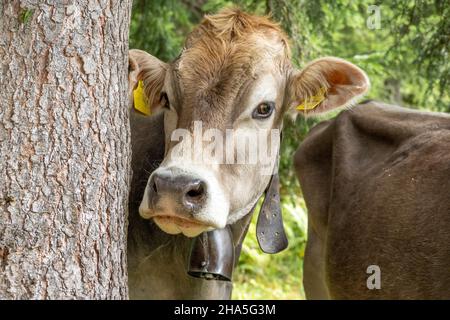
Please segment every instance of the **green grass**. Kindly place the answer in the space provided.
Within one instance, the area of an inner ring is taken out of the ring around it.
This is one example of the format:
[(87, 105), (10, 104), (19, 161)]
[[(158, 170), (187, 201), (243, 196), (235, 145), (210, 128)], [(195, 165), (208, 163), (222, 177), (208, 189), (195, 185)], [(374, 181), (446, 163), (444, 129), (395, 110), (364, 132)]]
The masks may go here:
[[(302, 274), (303, 260), (306, 237), (307, 218), (305, 204), (302, 197), (295, 200), (295, 205), (289, 202), (282, 202), (283, 215), (285, 227), (289, 242), (289, 247), (282, 252), (274, 255), (265, 254), (261, 251), (256, 239), (256, 213), (253, 219), (248, 234), (245, 240), (239, 264), (234, 276), (234, 280), (233, 299), (304, 299), (304, 293), (302, 283)], [(259, 205), (258, 207), (255, 212), (259, 211)]]

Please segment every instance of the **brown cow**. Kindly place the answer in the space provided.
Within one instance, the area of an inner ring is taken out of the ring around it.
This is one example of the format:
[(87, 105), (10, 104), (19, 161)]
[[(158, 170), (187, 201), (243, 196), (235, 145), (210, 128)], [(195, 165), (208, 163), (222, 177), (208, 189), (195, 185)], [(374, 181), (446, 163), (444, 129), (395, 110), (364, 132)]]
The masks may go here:
[[(131, 122), (133, 149), (133, 190), (131, 194), (129, 240), (129, 272), (131, 297), (150, 298), (227, 298), (230, 293), (230, 285), (187, 277), (186, 267), (190, 241), (188, 237), (194, 237), (204, 232), (232, 226), (235, 246), (242, 240), (249, 213), (268, 185), (276, 163), (284, 114), (303, 103), (304, 113), (314, 114), (349, 105), (368, 90), (369, 82), (364, 72), (349, 62), (333, 57), (317, 59), (298, 71), (292, 66), (287, 38), (279, 26), (265, 17), (252, 16), (235, 9), (227, 9), (215, 15), (208, 16), (190, 34), (179, 57), (170, 63), (163, 62), (143, 51), (130, 50), (132, 71), (130, 88), (134, 88), (137, 80), (142, 80), (147, 101), (155, 113), (163, 109), (163, 116), (143, 117), (133, 113)], [(262, 148), (263, 144), (272, 150), (266, 158), (258, 156), (255, 162), (249, 161), (253, 153), (245, 154), (253, 147)], [(220, 144), (210, 146), (223, 138), (232, 155), (216, 162)], [(141, 218), (152, 219), (165, 234), (137, 216), (137, 201)], [(212, 134), (209, 138), (197, 140), (199, 128)], [(158, 168), (152, 161), (156, 159), (163, 160)], [(238, 146), (241, 141), (250, 141), (243, 148)], [(255, 132), (263, 133), (253, 140)]]
[(450, 299), (450, 116), (446, 114), (420, 112), (375, 102), (369, 102), (342, 113), (335, 119), (321, 123), (312, 129), (295, 155), (295, 164), (308, 210), (308, 238), (304, 264), (304, 285), (307, 299)]

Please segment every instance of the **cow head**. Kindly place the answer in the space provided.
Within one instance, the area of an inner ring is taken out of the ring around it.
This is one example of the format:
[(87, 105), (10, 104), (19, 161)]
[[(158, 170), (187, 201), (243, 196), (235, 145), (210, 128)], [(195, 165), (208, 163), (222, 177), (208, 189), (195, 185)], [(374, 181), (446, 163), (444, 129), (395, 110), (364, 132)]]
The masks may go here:
[[(170, 63), (163, 62), (145, 52), (138, 50), (130, 50), (130, 62), (135, 76), (131, 80), (131, 88), (135, 87), (137, 80), (142, 80), (146, 98), (153, 111), (164, 110), (165, 124), (165, 157), (159, 168), (151, 174), (139, 209), (141, 217), (152, 218), (163, 231), (172, 234), (182, 233), (189, 237), (233, 223), (249, 212), (267, 187), (276, 162), (284, 113), (304, 103), (303, 113), (311, 114), (320, 113), (351, 104), (354, 99), (366, 92), (370, 84), (364, 72), (349, 62), (336, 58), (322, 58), (314, 61), (298, 71), (292, 66), (287, 38), (279, 26), (265, 17), (252, 16), (234, 9), (227, 9), (216, 15), (206, 16), (202, 23), (188, 36), (183, 50), (177, 59)], [(323, 97), (312, 107), (305, 107), (305, 103), (319, 94)]]

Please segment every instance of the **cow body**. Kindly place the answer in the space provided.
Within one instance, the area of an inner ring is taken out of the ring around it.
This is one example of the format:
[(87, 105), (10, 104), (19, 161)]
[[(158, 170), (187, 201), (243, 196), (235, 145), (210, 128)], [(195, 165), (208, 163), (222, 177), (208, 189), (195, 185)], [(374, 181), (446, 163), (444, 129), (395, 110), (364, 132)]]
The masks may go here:
[[(311, 130), (295, 155), (295, 165), (308, 209), (308, 238), (304, 266), (304, 283), (307, 299), (336, 299), (411, 299), (450, 298), (450, 116), (442, 114), (418, 112), (374, 102), (369, 102), (343, 112), (335, 119), (321, 123)], [(380, 289), (368, 289), (367, 283), (373, 264), (379, 268), (381, 278)]]

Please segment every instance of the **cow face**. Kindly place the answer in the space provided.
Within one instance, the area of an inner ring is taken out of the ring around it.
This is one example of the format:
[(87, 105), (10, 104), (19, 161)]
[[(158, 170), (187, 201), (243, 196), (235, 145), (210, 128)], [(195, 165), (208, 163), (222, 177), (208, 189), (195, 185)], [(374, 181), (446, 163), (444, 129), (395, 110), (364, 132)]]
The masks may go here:
[(165, 119), (165, 157), (159, 168), (150, 176), (140, 207), (140, 215), (145, 218), (152, 218), (161, 229), (170, 234), (182, 233), (187, 236), (193, 237), (204, 231), (223, 227), (236, 221), (248, 213), (266, 188), (277, 161), (283, 114), (323, 91), (323, 98), (312, 111), (305, 108), (304, 113), (315, 113), (346, 105), (367, 90), (369, 83), (363, 71), (348, 62), (335, 58), (325, 58), (314, 61), (300, 71), (293, 69), (286, 37), (279, 27), (267, 18), (248, 15), (237, 10), (226, 10), (216, 15), (209, 16), (191, 33), (181, 54), (174, 62), (167, 64), (140, 50), (130, 50), (130, 63), (136, 76), (130, 82), (133, 89), (137, 80), (143, 80), (146, 98), (153, 110), (163, 110)]

